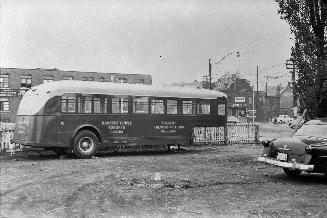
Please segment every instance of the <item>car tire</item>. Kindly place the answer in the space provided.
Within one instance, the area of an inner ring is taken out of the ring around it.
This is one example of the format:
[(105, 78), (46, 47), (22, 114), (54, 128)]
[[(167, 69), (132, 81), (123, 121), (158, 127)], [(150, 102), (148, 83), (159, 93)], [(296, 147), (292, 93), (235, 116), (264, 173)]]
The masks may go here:
[(295, 177), (300, 175), (302, 171), (297, 169), (293, 169), (283, 168), (285, 174), (292, 177)]
[(91, 158), (95, 153), (99, 145), (99, 141), (97, 136), (92, 132), (87, 130), (84, 130), (76, 134), (73, 141), (73, 153), (78, 157), (84, 159)]

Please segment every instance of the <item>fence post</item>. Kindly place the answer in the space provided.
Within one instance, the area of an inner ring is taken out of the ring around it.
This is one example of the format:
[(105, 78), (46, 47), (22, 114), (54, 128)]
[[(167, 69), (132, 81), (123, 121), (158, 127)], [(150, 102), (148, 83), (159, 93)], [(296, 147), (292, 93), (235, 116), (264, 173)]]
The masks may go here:
[(258, 143), (259, 141), (259, 125), (255, 125), (255, 142)]
[(228, 144), (228, 124), (226, 123), (224, 127), (224, 144)]

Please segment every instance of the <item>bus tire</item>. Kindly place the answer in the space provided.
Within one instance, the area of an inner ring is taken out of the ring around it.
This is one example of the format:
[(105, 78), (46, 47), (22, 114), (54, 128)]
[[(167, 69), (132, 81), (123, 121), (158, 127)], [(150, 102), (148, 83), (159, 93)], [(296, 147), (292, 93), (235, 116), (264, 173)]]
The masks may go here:
[(79, 132), (78, 132), (74, 138), (73, 143), (73, 153), (78, 157), (83, 159), (90, 158), (94, 155), (98, 147), (99, 143), (98, 137), (92, 132), (87, 130), (83, 130)]

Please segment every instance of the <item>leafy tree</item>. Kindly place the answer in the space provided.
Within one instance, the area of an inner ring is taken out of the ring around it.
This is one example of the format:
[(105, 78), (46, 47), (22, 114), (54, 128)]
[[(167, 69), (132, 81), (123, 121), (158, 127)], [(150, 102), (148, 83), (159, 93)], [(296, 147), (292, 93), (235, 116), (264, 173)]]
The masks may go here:
[(294, 87), (299, 95), (302, 109), (307, 108), (309, 117), (327, 116), (327, 76), (326, 41), (327, 37), (326, 36), (327, 31), (326, 26), (327, 8), (327, 4), (326, 0), (276, 0), (279, 5), (279, 10), (278, 12), (281, 16), (281, 18), (289, 23), (291, 30), (295, 37), (295, 41), (291, 55), (298, 67), (298, 78), (296, 86)]

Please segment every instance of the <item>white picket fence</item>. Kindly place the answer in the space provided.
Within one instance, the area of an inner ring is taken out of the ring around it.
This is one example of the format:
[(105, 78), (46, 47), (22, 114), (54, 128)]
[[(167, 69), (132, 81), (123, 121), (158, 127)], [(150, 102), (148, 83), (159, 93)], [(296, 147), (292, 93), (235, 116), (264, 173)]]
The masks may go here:
[(14, 152), (22, 150), (22, 146), (19, 144), (12, 143), (9, 141), (13, 138), (14, 130), (12, 129), (0, 129), (0, 152), (4, 151), (14, 153)]
[[(254, 143), (258, 141), (259, 128), (257, 125), (249, 124), (228, 124), (226, 132), (224, 127), (195, 127), (193, 130), (193, 144), (220, 144), (243, 143)], [(0, 151), (14, 152), (22, 149), (22, 145), (12, 143), (9, 141), (13, 138), (14, 128), (12, 127), (2, 127), (0, 130)]]
[(227, 131), (225, 131), (224, 127), (198, 127), (194, 128), (193, 133), (193, 140), (194, 144), (205, 144), (209, 143), (216, 144), (220, 144), (243, 143), (256, 143), (258, 140), (259, 128), (257, 125), (249, 124), (227, 124)]

